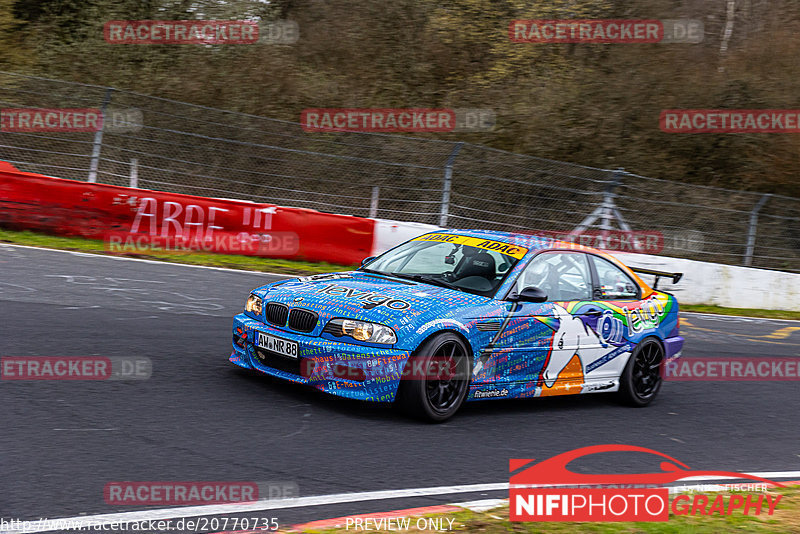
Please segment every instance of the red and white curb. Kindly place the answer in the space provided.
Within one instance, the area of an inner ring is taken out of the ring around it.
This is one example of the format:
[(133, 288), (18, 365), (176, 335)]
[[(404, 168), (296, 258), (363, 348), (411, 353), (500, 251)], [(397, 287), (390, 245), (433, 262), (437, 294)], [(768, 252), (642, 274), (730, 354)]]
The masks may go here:
[[(57, 525), (77, 520), (95, 526), (111, 525), (115, 523), (151, 521), (234, 514), (287, 509), (391, 499), (462, 494), (509, 490), (508, 482), (386, 490), (334, 494), (227, 504), (184, 506), (57, 518), (49, 520), (45, 525), (35, 521), (23, 521), (24, 529), (0, 528), (0, 534), (31, 534), (64, 530)], [(415, 514), (424, 514), (446, 513), (453, 510), (444, 507), (482, 511), (503, 505), (507, 501), (500, 499), (488, 499), (422, 508), (409, 509)], [(788, 485), (798, 484), (796, 477), (800, 476), (800, 471), (755, 472), (750, 475), (771, 479), (791, 478), (794, 482), (782, 482)], [(718, 481), (720, 477), (692, 477), (686, 480), (696, 482), (701, 480)], [(398, 517), (409, 513), (408, 509), (386, 513)], [(335, 525), (346, 521), (347, 517), (330, 520)], [(286, 530), (308, 529), (307, 523)], [(235, 534), (263, 533), (264, 531), (240, 531)], [(710, 491), (707, 485), (699, 487), (706, 491)], [(688, 486), (681, 486), (680, 490), (687, 491)], [(229, 530), (224, 534), (233, 534)]]
[[(286, 532), (303, 533), (303, 532), (345, 527), (350, 520), (350, 525), (358, 519), (362, 520), (367, 519), (380, 521), (380, 519), (417, 517), (439, 514), (449, 513), (467, 510), (475, 512), (485, 512), (508, 505), (508, 499), (485, 499), (442, 505), (438, 505), (375, 513), (351, 515), (299, 524), (282, 530)], [(716, 492), (726, 491), (730, 488), (723, 485), (715, 484), (689, 485), (669, 486), (670, 493), (681, 493), (689, 491)], [(800, 480), (780, 482), (786, 486), (800, 485)], [(236, 533), (215, 533), (218, 534), (251, 534), (249, 533), (238, 532)], [(775, 487), (770, 484), (766, 487)]]

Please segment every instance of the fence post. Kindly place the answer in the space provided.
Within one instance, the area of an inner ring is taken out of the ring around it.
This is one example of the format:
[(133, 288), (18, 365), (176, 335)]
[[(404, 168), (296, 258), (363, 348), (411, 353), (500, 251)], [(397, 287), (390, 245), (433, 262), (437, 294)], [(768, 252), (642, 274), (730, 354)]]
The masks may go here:
[(89, 172), (87, 181), (91, 183), (95, 183), (97, 179), (97, 174), (102, 143), (103, 135), (103, 131), (105, 128), (106, 110), (111, 98), (113, 88), (107, 88), (100, 108), (102, 120), (102, 126), (95, 134)]
[(450, 198), (452, 183), (452, 170), (455, 159), (464, 143), (462, 142), (457, 142), (454, 147), (447, 161), (445, 166), (443, 190), (441, 204), (441, 209), (439, 221), (439, 226), (446, 227), (449, 214)]
[(749, 221), (747, 242), (744, 262), (744, 266), (751, 266), (754, 253), (758, 219), (758, 214), (771, 196), (771, 194), (764, 194), (759, 200), (751, 211)]
[(130, 169), (130, 179), (129, 186), (132, 188), (138, 188), (138, 158), (131, 158)]
[(372, 191), (371, 204), (370, 206), (369, 217), (373, 219), (377, 217), (379, 198), (380, 186), (373, 186)]

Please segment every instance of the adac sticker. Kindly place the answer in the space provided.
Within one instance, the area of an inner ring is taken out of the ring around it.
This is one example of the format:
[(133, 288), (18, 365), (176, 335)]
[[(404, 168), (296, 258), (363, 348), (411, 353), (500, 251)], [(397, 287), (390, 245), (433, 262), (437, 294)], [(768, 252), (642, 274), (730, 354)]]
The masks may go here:
[(486, 250), (492, 250), (517, 259), (522, 259), (528, 252), (527, 248), (512, 244), (479, 238), (454, 234), (435, 234), (427, 234), (413, 239), (413, 241), (421, 241), (440, 242), (464, 245)]

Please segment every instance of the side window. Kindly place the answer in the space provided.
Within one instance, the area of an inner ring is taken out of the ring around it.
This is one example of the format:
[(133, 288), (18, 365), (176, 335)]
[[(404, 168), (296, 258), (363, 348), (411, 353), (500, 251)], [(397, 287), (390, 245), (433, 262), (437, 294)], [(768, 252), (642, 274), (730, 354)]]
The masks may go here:
[(634, 299), (638, 297), (638, 288), (631, 278), (618, 267), (612, 263), (604, 259), (597, 256), (592, 256), (592, 260), (597, 272), (601, 295), (601, 299)]
[(534, 286), (544, 290), (548, 296), (548, 301), (591, 300), (591, 276), (586, 255), (582, 253), (568, 253), (546, 252), (535, 257), (520, 275), (514, 289), (517, 293), (526, 287)]

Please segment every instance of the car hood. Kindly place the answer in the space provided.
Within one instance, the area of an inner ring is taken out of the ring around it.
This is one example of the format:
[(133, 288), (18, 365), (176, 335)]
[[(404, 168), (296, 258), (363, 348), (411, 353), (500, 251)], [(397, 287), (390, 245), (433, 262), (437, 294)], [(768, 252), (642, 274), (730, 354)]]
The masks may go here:
[(481, 296), (419, 282), (375, 275), (358, 271), (310, 276), (287, 280), (264, 286), (254, 292), (266, 302), (279, 302), (289, 306), (310, 309), (318, 313), (323, 320), (335, 317), (345, 317), (385, 324), (392, 327), (407, 325), (427, 314), (440, 315), (455, 308), (475, 306), (486, 303), (492, 299)]

